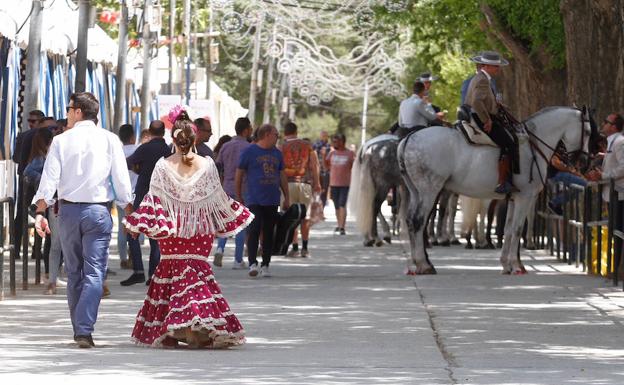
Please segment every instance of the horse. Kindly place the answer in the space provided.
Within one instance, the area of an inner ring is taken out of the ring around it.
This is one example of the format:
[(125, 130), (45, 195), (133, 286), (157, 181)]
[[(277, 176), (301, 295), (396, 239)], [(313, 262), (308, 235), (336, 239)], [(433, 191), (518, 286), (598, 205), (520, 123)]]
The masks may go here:
[[(447, 246), (460, 244), (459, 240), (456, 238), (454, 224), (457, 209), (458, 199), (458, 195), (446, 190), (442, 190), (429, 219), (428, 230), (427, 234), (430, 240), (431, 246)], [(435, 206), (439, 207), (436, 213)], [(437, 224), (434, 222), (437, 218)]]
[[(407, 273), (411, 275), (422, 274), (436, 274), (435, 268), (430, 261), (424, 246), (424, 229), (427, 218), (440, 191), (444, 188), (459, 194), (482, 199), (501, 199), (505, 197), (494, 192), (497, 182), (497, 165), (500, 149), (490, 146), (474, 146), (469, 144), (460, 131), (444, 127), (434, 126), (422, 130), (407, 137), (398, 144), (398, 160), (404, 183), (409, 193), (409, 199), (404, 199), (401, 209), (402, 219), (408, 229), (411, 251), (408, 260)], [(511, 194), (500, 259), (504, 274), (525, 274), (526, 270), (520, 260), (518, 247), (529, 205), (544, 186), (547, 166), (559, 141), (563, 141), (569, 152), (581, 151), (587, 155), (590, 137), (596, 134), (592, 128), (590, 112), (587, 108), (550, 107), (537, 112), (520, 125), (526, 134), (519, 137), (519, 159), (520, 173), (513, 176), (514, 182), (519, 191)]]
[(401, 184), (402, 179), (397, 164), (397, 150), (399, 139), (397, 135), (383, 134), (368, 140), (358, 151), (352, 169), (348, 201), (350, 212), (355, 214), (358, 230), (364, 235), (364, 246), (383, 246), (383, 241), (379, 238), (376, 217), (380, 221), (384, 231), (383, 238), (387, 243), (391, 243), (391, 234), (389, 225), (381, 212), (381, 207), (391, 188), (396, 187)]
[[(494, 249), (495, 247), (492, 243), (490, 235), (493, 217), (489, 215), (489, 209), (491, 200), (487, 199), (478, 199), (465, 196), (461, 196), (462, 224), (462, 232), (467, 242), (465, 249)], [(475, 241), (474, 247), (470, 238), (474, 235)], [(486, 218), (488, 222), (486, 227)]]

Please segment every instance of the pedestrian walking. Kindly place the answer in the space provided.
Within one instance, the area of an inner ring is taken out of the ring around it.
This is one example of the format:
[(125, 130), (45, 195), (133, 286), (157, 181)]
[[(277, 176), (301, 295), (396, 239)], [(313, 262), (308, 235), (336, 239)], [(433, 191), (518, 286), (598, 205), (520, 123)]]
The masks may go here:
[(67, 109), (68, 131), (54, 138), (48, 152), (39, 187), (33, 200), (36, 205), (35, 230), (43, 237), (51, 232), (44, 211), (54, 203), (54, 195), (58, 190), (59, 212), (59, 231), (68, 280), (67, 291), (68, 302), (75, 340), (80, 348), (95, 347), (92, 336), (103, 291), (103, 283), (107, 268), (109, 248), (113, 224), (108, 205), (114, 200), (120, 206), (130, 213), (132, 196), (129, 176), (121, 145), (117, 136), (95, 125), (100, 103), (91, 93), (72, 93)]
[[(228, 195), (233, 198), (236, 197), (235, 177), (242, 152), (251, 145), (248, 140), (251, 135), (252, 129), (250, 120), (246, 117), (238, 118), (235, 124), (235, 131), (237, 135), (230, 141), (225, 143), (218, 152), (216, 162), (217, 168), (222, 169), (223, 181), (223, 188)], [(244, 246), (247, 234), (245, 229), (236, 234), (235, 245), (233, 269), (242, 269), (246, 268), (243, 259)], [(221, 267), (225, 246), (227, 242), (227, 236), (218, 238), (217, 248), (214, 257), (214, 265)], [(242, 181), (242, 194), (245, 198), (247, 189), (245, 181)]]
[(195, 129), (186, 112), (175, 108), (168, 118), (174, 123), (172, 135), (175, 151), (173, 155), (156, 163), (149, 188), (137, 210), (126, 218), (126, 228), (136, 236), (140, 231), (153, 239), (159, 239), (162, 255), (151, 282), (144, 303), (137, 316), (132, 338), (137, 344), (155, 347), (176, 347), (181, 341), (192, 348), (219, 348), (244, 344), (244, 331), (239, 321), (230, 309), (213, 274), (208, 260), (214, 236), (230, 236), (240, 231), (252, 221), (253, 215), (243, 206), (229, 197), (222, 188), (214, 161), (209, 157), (203, 157), (193, 151), (195, 139)]
[[(163, 122), (159, 120), (155, 120), (150, 123), (149, 129), (150, 141), (139, 146), (132, 155), (127, 158), (127, 162), (128, 168), (134, 170), (138, 173), (138, 177), (135, 189), (135, 193), (134, 206), (138, 206), (149, 189), (151, 177), (156, 164), (160, 158), (168, 156), (171, 152), (164, 139), (165, 131), (165, 126)], [(133, 274), (127, 279), (120, 282), (121, 286), (129, 286), (134, 284), (146, 282), (141, 250), (140, 243), (138, 238), (130, 238), (128, 241), (132, 262)], [(149, 284), (149, 279), (154, 272), (160, 258), (160, 252), (158, 242), (154, 239), (149, 239), (150, 251), (148, 269), (148, 280), (146, 284)]]
[(298, 132), (298, 128), (294, 122), (288, 122), (284, 128), (284, 141), (281, 147), (285, 165), (285, 172), (288, 182), (289, 200), (290, 204), (300, 203), (305, 205), (306, 209), (306, 215), (301, 224), (302, 249), (299, 253), (296, 232), (292, 245), (292, 249), (286, 256), (293, 257), (300, 256), (305, 258), (310, 256), (308, 249), (309, 236), (310, 230), (310, 216), (313, 199), (313, 194), (317, 194), (321, 192), (320, 178), (319, 173), (319, 161), (310, 142), (297, 137)]
[[(128, 259), (128, 241), (125, 230), (123, 227), (122, 220), (125, 215), (123, 209), (118, 206), (116, 211), (118, 216), (118, 225), (117, 238), (118, 252), (120, 259), (120, 267), (123, 269), (132, 269), (132, 263), (130, 259)], [(136, 143), (136, 136), (133, 125), (128, 124), (123, 124), (120, 128), (118, 134), (123, 146), (122, 146), (125, 158), (130, 157), (138, 147)], [(129, 172), (131, 183), (132, 191), (135, 191), (138, 178), (138, 174), (131, 170)]]
[(351, 171), (355, 157), (355, 153), (345, 147), (346, 139), (345, 134), (335, 134), (332, 139), (333, 150), (328, 153), (325, 159), (325, 163), (330, 171), (330, 186), (331, 198), (334, 204), (337, 220), (337, 226), (334, 231), (343, 235), (347, 234), (345, 228), (347, 213), (346, 204), (350, 185)]
[[(284, 170), (284, 164), (281, 152), (275, 147), (279, 135), (277, 129), (268, 123), (257, 129), (257, 143), (251, 145), (242, 153), (236, 174), (236, 192), (238, 200), (246, 205), (255, 217), (249, 228), (248, 235), (248, 249), (249, 277), (256, 277), (259, 273), (265, 277), (271, 277), (269, 268), (273, 245), (273, 233), (277, 214), (277, 210), (280, 203), (280, 187), (284, 196), (283, 205), (284, 211), (290, 206), (289, 199), (288, 184)], [(262, 261), (260, 269), (257, 262), (258, 245), (261, 232), (262, 232)], [(247, 181), (247, 194), (244, 200), (242, 185), (245, 177)]]

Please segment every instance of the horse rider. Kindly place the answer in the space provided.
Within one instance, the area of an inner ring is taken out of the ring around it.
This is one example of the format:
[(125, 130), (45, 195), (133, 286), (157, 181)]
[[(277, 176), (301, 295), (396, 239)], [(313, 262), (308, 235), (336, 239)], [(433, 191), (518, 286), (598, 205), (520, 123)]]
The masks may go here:
[(431, 104), (426, 96), (426, 85), (419, 79), (414, 83), (413, 90), (413, 95), (402, 101), (399, 108), (399, 114), (398, 121), (400, 137), (407, 133), (419, 130), (428, 126), (433, 123), (443, 119), (445, 114), (441, 112), (435, 112)]
[(514, 140), (502, 125), (498, 123), (496, 117), (499, 111), (499, 105), (497, 101), (495, 92), (492, 86), (492, 77), (497, 74), (501, 67), (509, 64), (508, 61), (501, 57), (499, 53), (492, 51), (485, 51), (470, 60), (481, 65), (481, 69), (474, 77), (470, 83), (466, 96), (466, 104), (472, 108), (473, 116), (476, 122), (479, 126), (501, 149), (498, 165), (498, 184), (494, 192), (501, 194), (507, 194), (518, 190), (511, 182), (511, 159), (514, 149)]

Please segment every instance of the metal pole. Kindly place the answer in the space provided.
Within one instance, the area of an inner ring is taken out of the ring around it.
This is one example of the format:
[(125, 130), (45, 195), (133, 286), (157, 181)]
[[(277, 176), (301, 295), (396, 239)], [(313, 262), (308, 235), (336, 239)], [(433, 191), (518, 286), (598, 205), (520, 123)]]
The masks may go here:
[(366, 138), (366, 129), (367, 119), (368, 97), (369, 89), (368, 85), (368, 81), (369, 80), (365, 79), (364, 89), (363, 108), (362, 119), (361, 140), (361, 145), (365, 144)]
[(271, 101), (271, 94), (273, 89), (272, 84), (273, 80), (274, 64), (275, 59), (272, 56), (269, 61), (268, 68), (267, 80), (265, 94), (263, 113), (263, 124), (269, 123), (270, 119)]
[(143, 33), (142, 33), (144, 53), (143, 62), (143, 71), (140, 101), (141, 105), (140, 118), (141, 129), (147, 129), (149, 125), (149, 113), (151, 97), (150, 84), (151, 62), (151, 39), (150, 32), (152, 12), (152, 0), (146, 0), (144, 4), (143, 17)]
[(186, 99), (186, 103), (189, 104), (190, 94), (190, 71), (191, 49), (191, 4), (190, 0), (184, 0), (184, 23), (185, 45), (185, 84), (185, 90), (184, 94)]
[[(41, 44), (41, 32), (43, 5), (40, 0), (33, 0), (32, 4), (33, 10), (30, 20), (29, 36), (25, 82), (25, 103), (22, 120), (24, 123), (27, 119), (28, 113), (32, 110), (37, 109), (38, 105), (38, 95), (40, 74)], [(23, 132), (25, 125), (21, 126)]]
[(248, 116), (253, 126), (255, 119), (255, 114), (257, 86), (257, 76), (260, 53), (261, 24), (259, 22), (256, 26), (255, 38), (254, 43), (254, 51), (252, 65), (251, 83), (250, 87), (249, 106), (248, 108), (249, 110)]
[(175, 28), (176, 6), (176, 0), (169, 0), (170, 8), (169, 31), (169, 58), (168, 81), (168, 93), (173, 95), (174, 60), (174, 46)]
[(122, 0), (121, 7), (121, 18), (119, 26), (119, 36), (118, 59), (116, 75), (116, 86), (114, 110), (114, 117), (113, 132), (118, 133), (120, 127), (124, 122), (124, 108), (126, 100), (126, 66), (128, 34), (128, 9), (126, 0)]
[(212, 49), (213, 22), (213, 16), (212, 1), (208, 0), (209, 10), (210, 13), (209, 17), (209, 21), (208, 32), (206, 41), (207, 45), (207, 57), (206, 70), (205, 68), (206, 74), (206, 92), (205, 99), (210, 99), (211, 87), (211, 77), (212, 57), (211, 53)]
[(89, 24), (90, 6), (91, 8), (90, 0), (79, 0), (79, 17), (78, 34), (76, 60), (76, 67), (75, 92), (84, 92), (86, 89), (87, 53), (88, 47), (88, 34)]

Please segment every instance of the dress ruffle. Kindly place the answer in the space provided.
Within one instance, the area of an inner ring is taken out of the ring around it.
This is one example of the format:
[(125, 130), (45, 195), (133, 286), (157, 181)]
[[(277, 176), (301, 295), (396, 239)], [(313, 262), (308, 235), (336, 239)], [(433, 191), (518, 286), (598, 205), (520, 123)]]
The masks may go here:
[(128, 230), (135, 233), (144, 233), (149, 237), (155, 239), (167, 238), (175, 235), (176, 231), (175, 227), (169, 214), (163, 207), (159, 198), (150, 194), (146, 194), (140, 205), (134, 212), (123, 219), (123, 223)]
[[(132, 338), (138, 344), (161, 348), (166, 339), (181, 340), (179, 332), (188, 327), (199, 334), (202, 346), (209, 348), (221, 348), (243, 344), (245, 340), (243, 328), (222, 295), (206, 257), (202, 255), (188, 255), (188, 259), (169, 258), (164, 254), (152, 278), (145, 301), (137, 316)], [(178, 240), (188, 244), (189, 240), (170, 238), (170, 241)], [(193, 244), (202, 244), (200, 239)]]
[[(124, 218), (123, 223), (128, 230), (135, 233), (144, 233), (149, 237), (155, 239), (162, 239), (177, 235), (179, 226), (174, 226), (174, 222), (168, 210), (164, 207), (160, 197), (147, 193), (139, 206), (133, 213)], [(253, 219), (253, 215), (245, 206), (234, 200), (229, 198), (227, 205), (218, 210), (211, 211), (209, 215), (197, 219), (207, 222), (200, 227), (208, 229), (213, 229), (217, 237), (227, 237), (235, 235), (251, 223)], [(176, 222), (180, 222), (179, 215)]]

